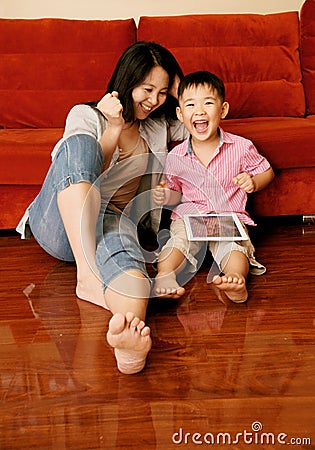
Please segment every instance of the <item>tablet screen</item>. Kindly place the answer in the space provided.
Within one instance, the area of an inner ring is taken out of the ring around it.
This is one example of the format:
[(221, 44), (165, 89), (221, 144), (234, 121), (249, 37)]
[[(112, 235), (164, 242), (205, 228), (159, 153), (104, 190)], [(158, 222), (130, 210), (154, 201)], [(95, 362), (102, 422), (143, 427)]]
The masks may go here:
[(189, 240), (198, 240), (205, 241), (210, 240), (219, 241), (223, 240), (228, 241), (234, 241), (247, 240), (248, 237), (241, 223), (236, 214), (232, 213), (228, 213), (224, 214), (216, 214), (194, 215), (188, 215), (184, 216), (184, 219), (188, 237)]

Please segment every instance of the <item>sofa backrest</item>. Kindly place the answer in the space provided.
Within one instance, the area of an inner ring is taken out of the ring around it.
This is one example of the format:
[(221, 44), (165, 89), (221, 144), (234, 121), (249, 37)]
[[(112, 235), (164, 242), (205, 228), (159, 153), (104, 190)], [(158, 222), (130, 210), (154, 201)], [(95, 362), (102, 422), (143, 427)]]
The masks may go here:
[(75, 20), (55, 19), (0, 19), (0, 128), (35, 127), (63, 127), (68, 110), (76, 103), (96, 100), (103, 95), (115, 65), (122, 52), (136, 40), (136, 28), (134, 19), (120, 20)]
[(301, 57), (302, 69), (307, 106), (307, 112), (310, 116), (315, 114), (315, 0), (306, 0), (302, 6), (300, 14), (301, 33)]
[(198, 70), (208, 70), (215, 73), (225, 81), (227, 95), (226, 99), (230, 104), (229, 118), (272, 116), (304, 116), (306, 107), (302, 80), (299, 50), (299, 21), (298, 12), (289, 12), (263, 15), (259, 14), (212, 14), (158, 17), (140, 17), (137, 34), (137, 40), (153, 40), (169, 48), (177, 58), (185, 73)]

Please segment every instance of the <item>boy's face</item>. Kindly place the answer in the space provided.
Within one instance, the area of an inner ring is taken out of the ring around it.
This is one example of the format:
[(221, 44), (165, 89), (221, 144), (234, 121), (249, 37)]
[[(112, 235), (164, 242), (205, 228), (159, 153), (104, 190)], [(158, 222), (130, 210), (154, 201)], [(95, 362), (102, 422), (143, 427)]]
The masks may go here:
[(207, 85), (199, 85), (198, 87), (192, 86), (186, 89), (179, 100), (179, 106), (177, 109), (177, 115), (179, 120), (184, 123), (185, 126), (195, 140), (202, 141), (210, 140), (218, 136), (218, 128), (221, 119), (225, 118), (228, 112), (229, 106), (227, 102), (223, 102), (215, 89)]

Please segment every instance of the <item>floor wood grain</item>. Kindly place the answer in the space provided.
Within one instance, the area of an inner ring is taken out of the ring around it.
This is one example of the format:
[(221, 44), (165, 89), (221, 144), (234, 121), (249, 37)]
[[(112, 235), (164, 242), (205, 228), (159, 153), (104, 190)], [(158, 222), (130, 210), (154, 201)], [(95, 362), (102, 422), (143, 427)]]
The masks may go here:
[(286, 219), (261, 221), (255, 239), (257, 259), (267, 266), (267, 273), (259, 277), (251, 277), (248, 284), (250, 295), (247, 304), (222, 303), (206, 280), (211, 262), (206, 262), (200, 271), (187, 285), (187, 294), (177, 301), (151, 299), (147, 321), (152, 330), (153, 346), (144, 372), (132, 376), (122, 375), (116, 370), (113, 354), (105, 339), (110, 313), (75, 297), (75, 265), (59, 262), (48, 255), (32, 240), (21, 241), (15, 233), (3, 233), (0, 237), (1, 264), (0, 361), (0, 450), (21, 449), (123, 449), (166, 450), (178, 448), (280, 449), (289, 444), (295, 448), (315, 449), (315, 226)]

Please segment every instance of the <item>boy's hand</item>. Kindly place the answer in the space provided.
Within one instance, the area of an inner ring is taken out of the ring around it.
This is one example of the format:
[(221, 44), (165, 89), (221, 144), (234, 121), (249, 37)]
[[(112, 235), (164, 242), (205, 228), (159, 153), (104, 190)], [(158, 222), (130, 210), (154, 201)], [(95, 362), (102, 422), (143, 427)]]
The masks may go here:
[(239, 188), (243, 190), (248, 193), (251, 193), (255, 191), (255, 185), (253, 179), (248, 173), (244, 172), (239, 174), (232, 179), (233, 183), (234, 183), (239, 186)]
[(170, 191), (170, 189), (168, 188), (165, 180), (162, 180), (159, 185), (155, 186), (153, 190), (153, 199), (156, 204), (160, 206), (163, 206), (167, 201), (168, 195)]

